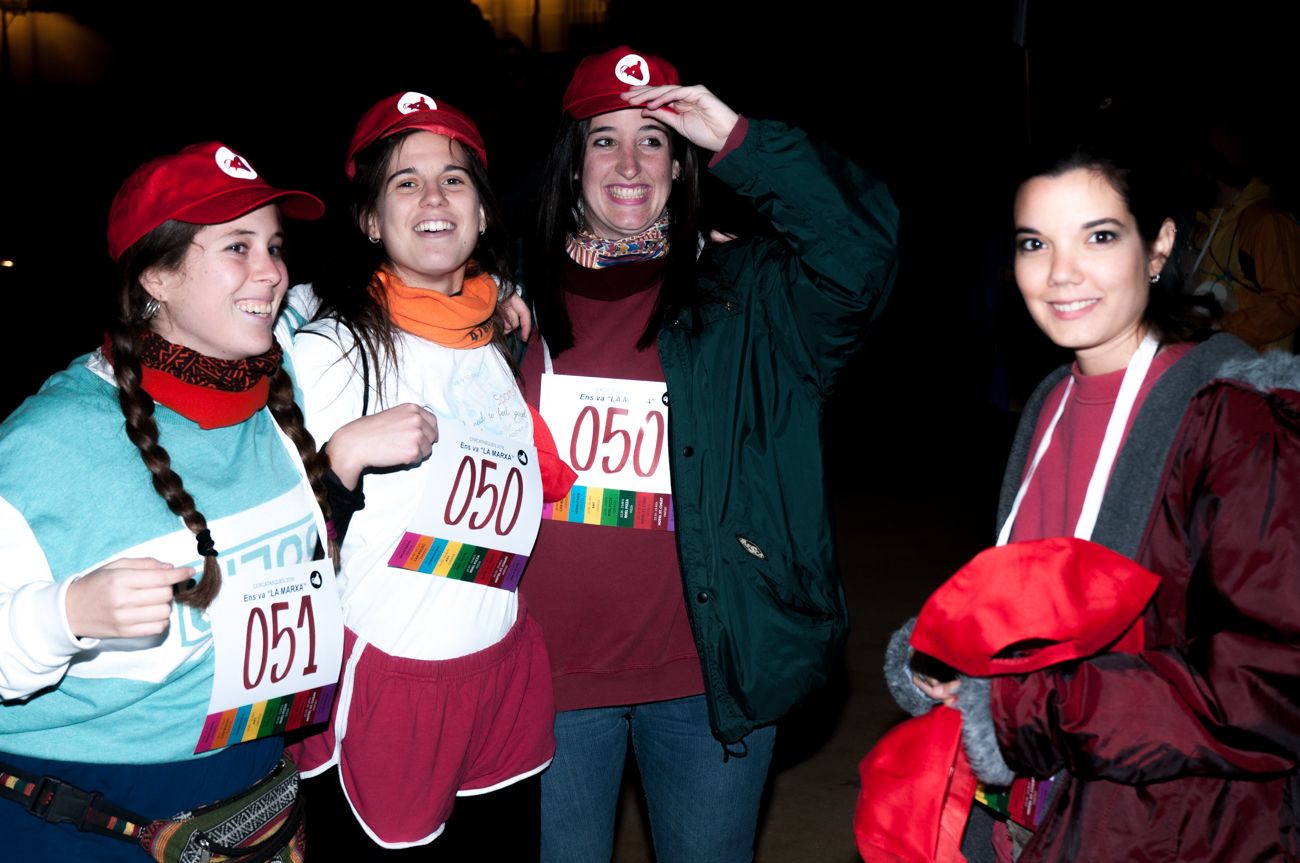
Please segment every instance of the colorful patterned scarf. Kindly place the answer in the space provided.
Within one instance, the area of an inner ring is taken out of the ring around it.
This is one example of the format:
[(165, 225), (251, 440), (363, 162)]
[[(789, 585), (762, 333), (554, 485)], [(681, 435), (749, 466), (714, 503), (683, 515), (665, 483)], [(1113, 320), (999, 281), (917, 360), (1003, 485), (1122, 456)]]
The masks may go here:
[(583, 227), (575, 234), (569, 234), (566, 243), (566, 250), (573, 261), (586, 268), (595, 269), (621, 264), (650, 260), (665, 255), (669, 249), (668, 227), (670, 223), (670, 215), (666, 210), (662, 216), (643, 232), (633, 236), (612, 240), (596, 236)]

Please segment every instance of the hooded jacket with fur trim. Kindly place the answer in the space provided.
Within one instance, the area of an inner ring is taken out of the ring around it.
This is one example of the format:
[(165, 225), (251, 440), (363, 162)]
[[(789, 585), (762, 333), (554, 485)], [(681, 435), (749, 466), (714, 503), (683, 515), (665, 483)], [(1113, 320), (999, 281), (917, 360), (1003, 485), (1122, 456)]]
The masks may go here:
[[(1234, 337), (1217, 336), (1190, 351), (1154, 385), (1123, 445), (1111, 476), (1092, 539), (1146, 566), (1163, 580), (1144, 616), (1145, 644), (1135, 654), (1108, 654), (1033, 673), (989, 678), (987, 702), (963, 692), (964, 734), (968, 747), (981, 736), (977, 715), (988, 705), (984, 741), (996, 740), (996, 751), (1016, 775), (1060, 776), (1048, 814), (1021, 857), (1022, 862), (1100, 860), (1300, 860), (1300, 508), (1300, 359), (1280, 354), (1257, 356)], [(1069, 370), (1060, 369), (1041, 384), (1024, 412), (1003, 485), (999, 524), (1009, 513), (1044, 400)]]

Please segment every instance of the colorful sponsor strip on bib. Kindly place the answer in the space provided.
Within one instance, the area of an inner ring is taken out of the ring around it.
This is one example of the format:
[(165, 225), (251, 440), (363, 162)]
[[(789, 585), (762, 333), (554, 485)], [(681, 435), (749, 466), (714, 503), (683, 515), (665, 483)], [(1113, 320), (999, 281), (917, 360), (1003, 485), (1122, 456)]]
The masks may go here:
[(1005, 787), (992, 787), (981, 782), (976, 785), (975, 796), (976, 801), (992, 811), (1002, 816), (1006, 816), (1008, 811), (1009, 789)]
[(1010, 789), (1007, 802), (1007, 815), (1015, 822), (1025, 827), (1036, 830), (1040, 827), (1047, 810), (1050, 801), (1054, 778), (1041, 779), (1017, 777)]
[(438, 538), (407, 531), (399, 542), (387, 565), (393, 567), (503, 589), (512, 592), (516, 590), (528, 560), (527, 556), (445, 539)]
[(214, 713), (208, 715), (194, 753), (198, 754), (234, 744), (276, 735), (302, 727), (325, 722), (329, 718), (337, 683)]
[(566, 497), (556, 502), (543, 504), (542, 515), (544, 519), (594, 525), (665, 531), (675, 531), (675, 522), (671, 494), (599, 488), (575, 485)]

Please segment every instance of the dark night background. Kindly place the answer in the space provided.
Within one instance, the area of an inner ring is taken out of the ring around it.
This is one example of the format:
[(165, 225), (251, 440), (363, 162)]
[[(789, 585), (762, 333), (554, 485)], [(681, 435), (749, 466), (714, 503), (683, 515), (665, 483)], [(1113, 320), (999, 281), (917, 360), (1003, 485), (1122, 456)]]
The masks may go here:
[[(392, 92), (417, 89), (461, 107), (477, 119), (487, 138), (493, 183), (517, 232), (528, 232), (536, 213), (535, 188), (568, 75), (584, 53), (625, 42), (672, 59), (688, 83), (703, 83), (743, 114), (788, 120), (833, 143), (888, 182), (902, 210), (901, 266), (893, 299), (831, 408), (831, 434), (843, 481), (923, 482), (938, 471), (969, 470), (970, 489), (986, 494), (1002, 466), (1007, 412), (1056, 358), (1031, 326), (1006, 275), (1013, 170), (1027, 141), (1074, 140), (1101, 125), (1167, 153), (1171, 165), (1186, 155), (1198, 116), (1219, 112), (1244, 120), (1262, 145), (1263, 163), (1284, 192), (1295, 189), (1288, 116), (1296, 109), (1292, 29), (1239, 4), (1038, 2), (789, 4), (774, 14), (740, 2), (611, 2), (603, 22), (571, 27), (566, 52), (534, 53), (522, 39), (501, 38), (467, 0), (424, 2), (209, 4), (1, 1), (6, 33), (0, 65), (0, 257), (14, 264), (0, 270), (9, 362), (0, 396), (1, 417), (51, 373), (98, 343), (114, 285), (103, 234), (108, 203), (120, 182), (141, 161), (196, 141), (217, 138), (243, 153), (274, 184), (312, 189), (341, 213), (342, 159), (351, 128), (366, 106)], [(327, 260), (326, 229), (307, 225), (291, 233), (289, 255), (293, 281), (308, 280)], [(717, 193), (715, 214), (727, 218), (726, 196)], [(936, 433), (946, 456), (932, 460)]]

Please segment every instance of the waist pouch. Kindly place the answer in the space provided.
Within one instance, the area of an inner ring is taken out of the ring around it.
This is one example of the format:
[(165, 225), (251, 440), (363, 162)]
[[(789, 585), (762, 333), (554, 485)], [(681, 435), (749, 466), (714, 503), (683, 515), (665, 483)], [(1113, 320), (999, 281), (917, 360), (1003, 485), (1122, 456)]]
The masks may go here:
[(297, 767), (286, 755), (269, 774), (247, 789), (232, 797), (179, 813), (170, 818), (151, 821), (105, 801), (98, 792), (86, 792), (52, 777), (31, 777), (0, 763), (0, 796), (22, 805), (33, 815), (51, 823), (71, 823), (79, 829), (138, 844), (150, 857), (161, 863), (302, 863), (305, 852), (305, 827)]

